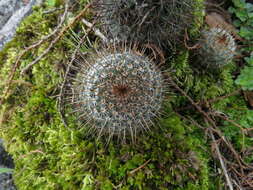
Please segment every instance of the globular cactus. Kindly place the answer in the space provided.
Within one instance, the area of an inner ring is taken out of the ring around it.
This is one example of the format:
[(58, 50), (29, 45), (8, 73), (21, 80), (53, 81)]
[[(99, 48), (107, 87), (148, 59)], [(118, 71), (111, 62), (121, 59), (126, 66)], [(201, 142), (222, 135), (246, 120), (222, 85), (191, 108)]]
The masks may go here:
[(155, 119), (159, 114), (163, 103), (165, 90), (164, 79), (162, 73), (157, 67), (155, 63), (141, 53), (131, 49), (121, 48), (118, 50), (115, 49), (102, 52), (91, 53), (77, 62), (70, 70), (66, 78), (68, 80), (62, 95), (66, 104), (70, 104), (80, 125), (90, 130), (92, 134), (98, 137), (105, 136), (109, 139), (113, 136), (120, 136), (122, 141), (127, 137), (131, 137), (133, 141), (139, 132), (148, 130), (153, 124)]
[(95, 12), (97, 12), (98, 17), (104, 31), (108, 35), (110, 39), (121, 41), (132, 41), (140, 43), (153, 44), (160, 48), (170, 48), (183, 41), (185, 30), (191, 28), (194, 24), (197, 12), (201, 12), (202, 0), (168, 0), (164, 1), (158, 0), (95, 0), (94, 7)]
[(236, 48), (236, 44), (234, 39), (232, 35), (227, 32), (226, 30), (219, 28), (211, 28), (211, 29), (203, 31), (202, 34), (202, 38), (200, 41), (200, 48), (198, 49), (198, 53), (199, 61), (201, 65), (209, 68), (219, 68), (224, 66), (230, 63), (232, 60), (235, 54)]

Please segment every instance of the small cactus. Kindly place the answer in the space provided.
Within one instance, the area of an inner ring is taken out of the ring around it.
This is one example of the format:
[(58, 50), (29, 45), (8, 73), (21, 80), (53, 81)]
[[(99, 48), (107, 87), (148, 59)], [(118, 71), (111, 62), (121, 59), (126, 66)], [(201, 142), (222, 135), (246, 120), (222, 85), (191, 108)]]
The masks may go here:
[(200, 62), (203, 67), (203, 65), (209, 68), (219, 68), (224, 66), (231, 62), (235, 54), (236, 46), (236, 44), (234, 38), (225, 30), (218, 28), (211, 28), (211, 29), (203, 31), (202, 34), (203, 37), (200, 41), (200, 47), (198, 51)]
[(140, 131), (147, 130), (152, 126), (154, 120), (158, 115), (162, 106), (164, 95), (164, 80), (161, 72), (153, 62), (142, 54), (133, 50), (126, 51), (126, 49), (118, 51), (114, 49), (113, 52), (96, 52), (95, 54), (89, 55), (84, 59), (80, 61), (70, 70), (67, 76), (68, 84), (63, 94), (66, 104), (70, 104), (73, 109), (79, 123), (90, 129), (99, 138), (105, 135), (109, 136), (108, 140), (114, 135), (122, 137), (122, 140), (129, 136), (134, 140), (136, 136)]
[(180, 42), (182, 42), (185, 30), (191, 28), (194, 22), (196, 11), (203, 11), (201, 10), (197, 10), (201, 3), (201, 1), (191, 0), (168, 0), (164, 1), (158, 0), (95, 0), (94, 9), (98, 14), (100, 22), (104, 31), (111, 39), (121, 41), (132, 41), (142, 43), (153, 44), (160, 48), (164, 48), (173, 47)]

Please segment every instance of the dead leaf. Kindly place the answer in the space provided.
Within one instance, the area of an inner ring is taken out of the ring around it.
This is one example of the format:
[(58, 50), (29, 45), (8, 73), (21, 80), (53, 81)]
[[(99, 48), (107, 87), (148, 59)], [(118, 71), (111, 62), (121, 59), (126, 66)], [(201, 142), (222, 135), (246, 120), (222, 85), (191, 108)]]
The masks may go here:
[(250, 107), (252, 107), (253, 109), (253, 91), (243, 91), (244, 96), (245, 100), (249, 103)]
[(211, 28), (221, 28), (227, 31), (233, 35), (235, 39), (242, 41), (243, 40), (237, 33), (237, 31), (235, 27), (227, 22), (226, 22), (225, 18), (221, 15), (215, 12), (210, 12), (212, 13), (207, 14), (205, 18), (205, 21), (207, 25)]

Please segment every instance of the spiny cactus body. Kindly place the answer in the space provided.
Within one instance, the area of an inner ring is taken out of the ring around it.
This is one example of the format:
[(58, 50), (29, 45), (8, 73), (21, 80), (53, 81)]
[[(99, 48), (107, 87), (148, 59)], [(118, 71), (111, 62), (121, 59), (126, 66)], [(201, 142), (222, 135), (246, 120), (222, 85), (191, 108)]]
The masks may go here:
[(198, 10), (202, 1), (190, 0), (168, 0), (164, 1), (158, 0), (95, 0), (94, 10), (99, 14), (100, 23), (103, 25), (103, 29), (111, 39), (122, 41), (133, 41), (141, 43), (153, 44), (161, 48), (166, 48), (171, 47), (182, 41), (185, 33), (185, 30), (191, 28), (194, 22), (196, 12), (203, 10)]
[(219, 68), (231, 62), (235, 54), (236, 46), (236, 44), (233, 37), (226, 31), (222, 29), (218, 28), (211, 28), (211, 29), (203, 31), (203, 37), (200, 42), (201, 48), (200, 46), (199, 53), (199, 57), (201, 64), (207, 67), (212, 68)]
[(84, 59), (78, 62), (77, 66), (73, 66), (77, 72), (74, 77), (71, 71), (68, 76), (69, 84), (64, 93), (69, 95), (64, 98), (72, 105), (78, 121), (82, 124), (89, 128), (99, 137), (106, 134), (110, 138), (115, 134), (124, 138), (130, 135), (134, 141), (136, 135), (141, 131), (149, 129), (152, 125), (155, 118), (158, 114), (162, 106), (164, 95), (164, 80), (162, 74), (151, 60), (136, 52), (131, 50), (125, 50), (117, 51), (115, 50), (112, 52), (97, 53), (96, 55), (88, 56)]

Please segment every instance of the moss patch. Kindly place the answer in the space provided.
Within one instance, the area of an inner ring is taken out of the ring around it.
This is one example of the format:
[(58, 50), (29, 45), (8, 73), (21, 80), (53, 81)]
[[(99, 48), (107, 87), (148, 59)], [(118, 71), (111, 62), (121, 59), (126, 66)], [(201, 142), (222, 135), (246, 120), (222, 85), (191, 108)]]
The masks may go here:
[[(35, 65), (27, 75), (21, 76), (20, 71), (36, 57), (40, 55), (47, 47), (50, 41), (31, 51), (22, 58), (20, 67), (16, 71), (9, 95), (4, 98), (4, 104), (0, 105), (1, 112), (0, 135), (5, 140), (7, 149), (12, 155), (15, 161), (15, 182), (18, 188), (27, 190), (32, 189), (79, 189), (83, 190), (96, 189), (108, 190), (113, 189), (120, 189), (124, 190), (131, 189), (172, 189), (183, 190), (216, 189), (220, 182), (214, 184), (209, 180), (213, 180), (211, 166), (209, 145), (204, 139), (204, 134), (196, 126), (184, 122), (174, 113), (173, 109), (187, 105), (187, 99), (177, 94), (171, 103), (172, 107), (166, 108), (167, 116), (161, 119), (158, 126), (150, 133), (139, 137), (136, 145), (119, 145), (113, 140), (107, 147), (94, 140), (85, 138), (84, 129), (77, 128), (73, 122), (67, 129), (62, 123), (57, 107), (57, 97), (62, 80), (62, 75), (72, 49), (71, 45), (65, 40), (60, 40), (45, 58)], [(229, 67), (215, 73), (211, 71), (203, 71), (194, 67), (190, 52), (183, 50), (174, 57), (173, 61), (166, 64), (171, 68), (172, 75), (180, 86), (196, 101), (206, 99), (214, 98), (230, 92), (235, 88), (231, 73), (233, 68)], [(57, 18), (61, 12), (46, 14), (42, 12), (49, 8), (47, 6), (40, 8), (36, 8), (33, 14), (26, 19), (20, 27), (14, 40), (8, 44), (0, 54), (1, 65), (0, 76), (0, 91), (2, 96), (10, 73), (16, 58), (24, 48), (37, 41), (43, 36), (49, 34), (57, 24)], [(224, 127), (224, 132), (234, 139), (239, 148), (252, 145), (252, 141), (244, 136), (244, 141), (238, 141), (236, 135), (241, 136), (239, 132), (235, 134), (229, 134)], [(236, 106), (232, 97), (215, 104), (215, 108), (225, 112), (231, 105)], [(199, 115), (194, 110), (190, 110), (185, 113), (195, 117), (201, 122)], [(237, 111), (228, 111), (236, 121)], [(82, 7), (73, 7), (75, 16)], [(245, 103), (241, 99), (235, 100), (245, 107)], [(252, 125), (252, 119), (247, 119), (248, 125)], [(73, 30), (81, 28), (78, 24)], [(248, 163), (253, 159), (249, 156)], [(227, 126), (225, 121), (222, 125)], [(61, 5), (57, 4), (51, 6)]]

